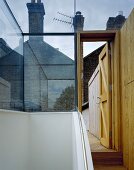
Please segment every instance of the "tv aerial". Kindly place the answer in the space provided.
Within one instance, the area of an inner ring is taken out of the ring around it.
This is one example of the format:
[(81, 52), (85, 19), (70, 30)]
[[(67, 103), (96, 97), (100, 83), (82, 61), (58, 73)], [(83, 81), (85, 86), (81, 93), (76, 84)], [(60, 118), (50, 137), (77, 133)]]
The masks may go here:
[(63, 13), (59, 12), (57, 12), (58, 14), (69, 19), (70, 20), (64, 20), (57, 18), (53, 18), (53, 21), (55, 21), (63, 23), (70, 25), (71, 25), (72, 28), (73, 24), (73, 17), (71, 16), (69, 16)]

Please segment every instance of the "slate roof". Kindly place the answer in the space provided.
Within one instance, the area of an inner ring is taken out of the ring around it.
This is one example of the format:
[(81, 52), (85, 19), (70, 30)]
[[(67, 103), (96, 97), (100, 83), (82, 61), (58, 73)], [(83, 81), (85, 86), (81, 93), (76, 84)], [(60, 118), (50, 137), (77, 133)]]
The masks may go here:
[(34, 59), (36, 62), (36, 64), (38, 64), (44, 72), (48, 80), (52, 80), (63, 79), (63, 80), (70, 79), (74, 79), (74, 61), (70, 58), (64, 54), (47, 43), (43, 41), (34, 41), (28, 40), (28, 41), (24, 43), (24, 47), (25, 51), (24, 53), (25, 59), (26, 60), (25, 65), (32, 65), (32, 62), (34, 63), (35, 61), (31, 61)]

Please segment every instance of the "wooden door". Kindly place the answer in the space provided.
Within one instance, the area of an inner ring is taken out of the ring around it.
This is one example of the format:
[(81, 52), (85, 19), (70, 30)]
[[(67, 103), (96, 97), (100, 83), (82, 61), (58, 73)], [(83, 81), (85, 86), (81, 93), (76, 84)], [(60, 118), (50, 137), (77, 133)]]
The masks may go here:
[(111, 93), (112, 88), (111, 83), (111, 69), (110, 65), (111, 65), (109, 53), (108, 44), (106, 44), (99, 56), (99, 66), (100, 84), (100, 141), (102, 145), (108, 148), (112, 147), (111, 146), (111, 140), (112, 142), (111, 136), (112, 138), (111, 130), (112, 120), (111, 115), (112, 111), (111, 96), (112, 96)]

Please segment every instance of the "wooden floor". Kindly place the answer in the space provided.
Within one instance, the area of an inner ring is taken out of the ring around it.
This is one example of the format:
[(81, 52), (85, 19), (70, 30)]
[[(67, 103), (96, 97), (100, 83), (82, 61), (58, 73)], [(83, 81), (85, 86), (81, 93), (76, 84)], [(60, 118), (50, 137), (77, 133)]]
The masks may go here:
[(94, 170), (128, 170), (123, 166), (123, 162), (122, 153), (117, 152), (114, 150), (106, 148), (100, 144), (100, 140), (90, 133), (88, 131), (88, 136), (91, 150), (92, 158), (93, 158)]
[(99, 139), (98, 140), (95, 136), (88, 132), (88, 136), (91, 149), (91, 152), (115, 152), (115, 150), (105, 148), (105, 147), (101, 145)]
[(94, 170), (127, 170), (125, 167), (121, 166), (106, 166), (96, 165), (95, 167), (94, 165)]

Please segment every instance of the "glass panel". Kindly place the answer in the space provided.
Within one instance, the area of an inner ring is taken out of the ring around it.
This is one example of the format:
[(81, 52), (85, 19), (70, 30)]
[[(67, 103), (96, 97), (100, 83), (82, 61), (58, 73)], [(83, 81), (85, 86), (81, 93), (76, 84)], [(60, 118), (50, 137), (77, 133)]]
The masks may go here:
[[(74, 1), (70, 0), (61, 1), (57, 0), (41, 0), (41, 1), (43, 4), (45, 12), (44, 19), (44, 27), (43, 32), (71, 32), (73, 31), (72, 22), (73, 24), (72, 19), (74, 16)], [(28, 19), (28, 10), (26, 5), (27, 3), (31, 3), (31, 0), (21, 0), (23, 1), (17, 0), (7, 0), (7, 1), (13, 12), (17, 20), (23, 31), (24, 32), (29, 32)], [(34, 3), (35, 7), (37, 4), (37, 0), (35, 0), (36, 4)], [(23, 18), (22, 16), (23, 14)]]
[(43, 36), (30, 36), (29, 39), (25, 36), (24, 49), (24, 86), (24, 91), (25, 111), (69, 111), (73, 110), (75, 106), (74, 102), (75, 98), (74, 96), (75, 86), (75, 74), (74, 51), (74, 37), (72, 36), (45, 36), (43, 41)]
[(18, 26), (4, 0), (1, 0), (0, 3), (0, 109), (8, 109), (19, 110), (23, 110), (23, 38), (21, 35), (21, 31)]
[[(75, 107), (75, 93), (74, 95), (75, 87), (75, 79), (74, 44), (74, 36), (54, 36), (56, 37), (48, 36), (29, 36), (31, 37), (25, 36), (25, 42), (23, 39), (22, 32), (7, 4), (6, 1), (2, 0), (0, 3), (0, 43), (0, 109), (18, 110), (27, 111), (72, 111)], [(38, 25), (33, 28), (34, 24), (32, 26), (32, 19), (30, 19), (32, 31), (37, 30), (43, 26), (40, 20), (41, 25), (42, 26)]]

